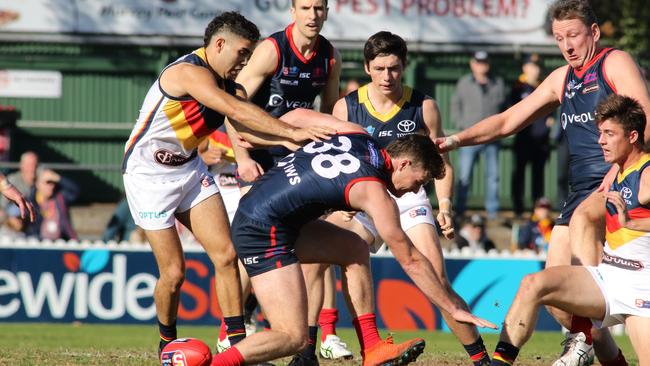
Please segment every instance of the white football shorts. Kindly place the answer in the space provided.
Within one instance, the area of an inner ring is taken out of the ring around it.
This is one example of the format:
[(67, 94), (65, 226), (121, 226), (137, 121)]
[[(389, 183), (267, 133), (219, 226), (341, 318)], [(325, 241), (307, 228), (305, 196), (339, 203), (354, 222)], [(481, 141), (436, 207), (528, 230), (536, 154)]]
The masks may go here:
[(650, 271), (647, 269), (636, 271), (616, 267), (605, 263), (601, 263), (597, 267), (591, 266), (586, 267), (600, 288), (605, 299), (606, 307), (605, 316), (603, 320), (599, 320), (593, 319), (594, 324), (598, 327), (607, 327), (618, 324), (624, 324), (626, 315), (632, 315), (644, 317), (650, 317)]
[[(391, 197), (396, 201), (400, 215), (401, 228), (406, 232), (411, 228), (419, 224), (428, 224), (435, 227), (435, 220), (433, 216), (433, 210), (427, 195), (423, 187), (416, 193), (409, 192), (398, 198), (391, 194)], [(375, 237), (375, 241), (370, 249), (374, 254), (384, 242), (379, 236), (377, 230), (370, 216), (362, 212), (358, 212), (353, 218), (363, 225), (365, 229)]]
[(220, 192), (213, 177), (204, 164), (197, 164), (197, 169), (189, 170), (186, 175), (165, 180), (165, 176), (156, 176), (124, 173), (123, 178), (126, 195), (130, 210), (136, 224), (145, 230), (160, 230), (175, 226), (175, 213), (184, 212), (211, 196)]

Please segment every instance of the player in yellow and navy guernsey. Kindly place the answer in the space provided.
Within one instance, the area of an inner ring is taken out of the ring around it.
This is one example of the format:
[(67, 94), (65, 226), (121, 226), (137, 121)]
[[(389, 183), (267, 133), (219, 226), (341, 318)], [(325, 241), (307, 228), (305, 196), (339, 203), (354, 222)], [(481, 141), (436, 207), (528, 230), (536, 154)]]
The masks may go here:
[[(532, 94), (500, 114), (491, 116), (456, 134), (437, 141), (439, 148), (444, 152), (460, 146), (483, 144), (513, 134), (534, 121), (536, 116), (552, 113), (557, 107), (561, 107), (561, 125), (566, 130), (571, 151), (570, 165), (572, 190), (561, 213), (561, 221), (553, 227), (545, 268), (560, 265), (569, 265), (575, 257), (584, 265), (595, 265), (599, 263), (604, 229), (602, 225), (604, 221), (603, 211), (598, 209), (604, 205), (604, 198), (601, 192), (592, 192), (597, 188), (604, 190), (613, 179), (614, 169), (608, 171), (597, 143), (597, 132), (594, 113), (597, 103), (612, 93), (636, 98), (644, 109), (646, 116), (650, 118), (650, 95), (644, 78), (632, 57), (624, 51), (604, 49), (599, 45), (600, 33), (595, 13), (587, 0), (556, 0), (549, 9), (553, 36), (567, 64), (556, 69), (544, 80)], [(624, 360), (612, 363), (619, 359), (617, 347), (606, 328), (592, 334), (600, 361), (621, 365), (626, 364)], [(549, 308), (550, 313), (569, 331), (561, 358), (573, 350), (574, 329), (578, 329), (588, 322), (553, 308)], [(650, 138), (650, 129), (646, 125), (645, 142)]]
[[(334, 108), (333, 115), (342, 120), (348, 120), (361, 126), (383, 147), (401, 137), (413, 134), (425, 135), (431, 140), (444, 136), (438, 109), (434, 100), (418, 91), (402, 84), (402, 73), (406, 65), (407, 53), (407, 46), (404, 40), (396, 34), (384, 31), (371, 35), (364, 47), (365, 70), (372, 81), (338, 101)], [(420, 186), (417, 192), (409, 192), (399, 197), (394, 197), (399, 210), (401, 227), (407, 234), (412, 242), (426, 257), (434, 268), (439, 279), (449, 290), (451, 295), (458, 306), (468, 309), (464, 301), (452, 290), (445, 273), (444, 262), (432, 207), (424, 188)], [(443, 317), (468, 352), (470, 358), (475, 365), (487, 365), (490, 360), (482, 339), (474, 326), (456, 322), (450, 314), (442, 311)], [(348, 213), (336, 212), (329, 217), (328, 221), (354, 232), (366, 240), (374, 252), (383, 242), (372, 219), (366, 213), (357, 213), (351, 221)], [(445, 175), (434, 181), (439, 204), (438, 222), (446, 238), (453, 238), (454, 232), (451, 214), (451, 197), (453, 182), (453, 170), (445, 156)], [(323, 270), (322, 265), (311, 265), (309, 271), (319, 272)], [(306, 276), (313, 279), (318, 276)]]
[(232, 81), (246, 63), (259, 36), (257, 27), (238, 13), (226, 12), (214, 18), (206, 28), (203, 47), (181, 58), (164, 68), (148, 92), (136, 124), (126, 145), (123, 163), (124, 185), (131, 213), (137, 225), (143, 228), (158, 263), (160, 275), (154, 292), (160, 335), (159, 351), (176, 336), (176, 319), (181, 286), (184, 276), (184, 261), (180, 239), (174, 225), (176, 219), (188, 227), (203, 246), (215, 267), (216, 277), (223, 279), (216, 282), (216, 291), (222, 311), (238, 339), (243, 327), (241, 292), (235, 252), (230, 241), (227, 217), (214, 180), (197, 154), (197, 147), (208, 135), (222, 124), (227, 115), (249, 129), (241, 135), (254, 142), (255, 137), (252, 130), (298, 142), (306, 139), (323, 137), (328, 128), (297, 129), (272, 117), (259, 108), (236, 96), (237, 85)]
[(374, 220), (380, 233), (403, 268), (429, 299), (460, 321), (490, 327), (494, 325), (473, 315), (457, 306), (435, 274), (431, 265), (400, 228), (396, 205), (386, 190), (397, 196), (414, 191), (434, 177), (440, 177), (444, 172), (442, 160), (430, 138), (419, 135), (410, 135), (393, 142), (384, 150), (358, 125), (338, 120), (331, 116), (303, 109), (290, 112), (281, 118), (298, 124), (322, 121), (336, 129), (338, 133), (325, 143), (310, 143), (283, 159), (256, 182), (242, 199), (232, 225), (232, 238), (239, 257), (249, 275), (258, 300), (272, 326), (270, 330), (253, 334), (225, 351), (214, 356), (212, 366), (254, 364), (296, 353), (307, 345), (307, 295), (300, 262), (337, 264), (342, 267), (344, 291), (350, 300), (351, 312), (361, 347), (364, 366), (401, 365), (414, 361), (424, 348), (424, 340), (415, 339), (399, 344), (380, 339), (376, 326), (367, 245), (355, 234), (317, 218), (331, 210), (358, 210), (367, 212)]
[[(650, 338), (650, 168), (650, 154), (644, 150), (644, 135), (647, 123), (645, 112), (639, 103), (632, 98), (613, 94), (598, 105), (596, 121), (600, 133), (598, 141), (604, 154), (604, 160), (614, 166), (617, 174), (606, 195), (607, 203), (600, 209), (606, 212), (606, 241), (601, 263), (596, 266), (556, 266), (524, 278), (505, 320), (499, 343), (494, 354), (492, 366), (512, 365), (520, 349), (533, 333), (540, 305), (551, 305), (580, 316), (590, 318), (595, 327), (606, 327), (624, 323), (639, 361), (639, 365), (650, 366), (650, 348), (647, 343)], [(593, 346), (587, 341), (592, 323), (577, 335), (572, 358), (562, 358), (562, 365), (587, 365), (593, 357)]]

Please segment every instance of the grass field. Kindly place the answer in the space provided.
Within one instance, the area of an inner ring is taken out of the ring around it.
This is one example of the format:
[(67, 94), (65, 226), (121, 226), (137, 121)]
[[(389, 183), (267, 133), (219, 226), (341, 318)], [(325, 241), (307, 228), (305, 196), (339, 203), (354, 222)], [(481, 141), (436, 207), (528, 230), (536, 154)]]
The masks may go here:
[[(156, 366), (157, 332), (156, 326), (102, 325), (80, 324), (36, 324), (0, 323), (0, 365), (147, 365)], [(428, 343), (423, 355), (419, 357), (415, 365), (437, 365), (442, 366), (455, 365), (470, 365), (463, 349), (451, 334), (436, 332), (395, 332), (394, 336), (396, 343), (412, 337), (422, 337)], [(521, 352), (517, 365), (550, 365), (561, 348), (560, 343), (563, 338), (560, 333), (541, 332), (536, 334)], [(179, 336), (199, 338), (213, 347), (218, 330), (217, 326), (211, 327), (179, 326)], [(356, 338), (353, 329), (339, 329), (339, 335), (355, 350), (355, 361), (321, 361), (321, 365), (359, 365), (360, 360)], [(627, 337), (618, 337), (619, 346), (623, 349), (631, 366), (638, 364)], [(497, 335), (483, 335), (488, 349), (491, 353), (497, 341)], [(286, 365), (288, 359), (276, 361), (276, 365)], [(388, 332), (380, 331), (384, 337)]]

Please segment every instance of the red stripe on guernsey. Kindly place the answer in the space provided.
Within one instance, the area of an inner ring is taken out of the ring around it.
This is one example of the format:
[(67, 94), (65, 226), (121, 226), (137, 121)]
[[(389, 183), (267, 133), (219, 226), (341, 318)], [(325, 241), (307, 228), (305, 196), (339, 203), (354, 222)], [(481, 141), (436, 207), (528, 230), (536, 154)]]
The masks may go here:
[[(607, 61), (606, 59), (601, 65), (602, 74), (607, 85), (612, 89), (614, 93), (618, 94), (618, 93), (615, 87), (611, 82), (608, 76), (607, 75), (605, 68), (605, 64)], [(611, 53), (615, 52), (617, 51), (614, 51)]]
[(298, 59), (305, 64), (309, 63), (317, 54), (316, 49), (317, 51), (321, 37), (317, 37), (317, 39), (312, 50), (313, 52), (309, 59), (306, 59), (300, 52), (295, 45), (292, 34), (292, 30), (295, 24), (296, 23), (291, 23), (286, 29), (286, 35), (289, 41), (290, 46), (292, 50)]
[(232, 144), (227, 135), (224, 131), (215, 130), (210, 134), (209, 138), (216, 143), (228, 148), (232, 148)]
[(575, 69), (574, 68), (574, 73), (578, 78), (582, 78), (587, 70), (604, 55), (607, 51), (611, 49), (612, 48), (604, 48), (593, 58), (585, 65), (584, 65), (579, 69), (581, 70)]
[(347, 205), (350, 207), (349, 196), (349, 192), (353, 186), (355, 184), (361, 181), (376, 181), (384, 185), (385, 187), (385, 182), (377, 177), (368, 176), (366, 177), (362, 177), (356, 178), (350, 181), (346, 186), (344, 196), (345, 194), (345, 200)]
[(385, 149), (380, 149), (381, 153), (384, 158), (385, 164), (385, 168), (389, 171), (393, 171), (392, 162), (390, 158), (390, 157)]
[(276, 39), (269, 37), (270, 38), (266, 38), (271, 41), (271, 42), (274, 46), (276, 51), (277, 57), (276, 65), (273, 74), (275, 74), (276, 73), (279, 67), (280, 63), (281, 53), (278, 45)]
[[(617, 231), (622, 228), (622, 227), (618, 219), (618, 213), (612, 214), (608, 212), (606, 214), (606, 227), (608, 232), (613, 233)], [(639, 219), (644, 219), (650, 217), (650, 209), (643, 207), (637, 207), (627, 211), (628, 216), (630, 220)]]
[(199, 109), (199, 103), (194, 100), (189, 101), (185, 101), (181, 102), (181, 106), (183, 110), (186, 120), (188, 124), (192, 130), (194, 136), (198, 138), (210, 134), (210, 131), (206, 125), (204, 118), (201, 113)]

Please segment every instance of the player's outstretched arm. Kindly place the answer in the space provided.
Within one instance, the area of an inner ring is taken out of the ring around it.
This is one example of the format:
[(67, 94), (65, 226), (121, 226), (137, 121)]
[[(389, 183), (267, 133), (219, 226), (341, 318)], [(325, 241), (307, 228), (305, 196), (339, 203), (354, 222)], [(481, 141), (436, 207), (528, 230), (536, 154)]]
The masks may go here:
[(435, 142), (441, 152), (449, 151), (461, 146), (467, 146), (487, 143), (516, 133), (538, 118), (548, 115), (556, 109), (560, 103), (559, 95), (566, 71), (566, 66), (557, 69), (547, 77), (533, 93), (518, 103), (501, 113), (483, 119), (472, 126), (453, 135), (445, 138), (437, 138)]
[(397, 207), (393, 199), (387, 194), (385, 186), (381, 183), (376, 181), (362, 181), (357, 183), (350, 189), (349, 198), (350, 203), (353, 208), (363, 210), (372, 217), (378, 230), (379, 235), (383, 238), (395, 257), (407, 274), (429, 299), (440, 308), (448, 312), (458, 321), (474, 324), (480, 327), (487, 327), (496, 329), (496, 325), (486, 320), (477, 317), (459, 307), (452, 301), (451, 297), (436, 275), (431, 264), (426, 258), (412, 243), (400, 226)]
[(273, 117), (255, 105), (238, 96), (233, 96), (218, 87), (214, 78), (207, 68), (188, 64), (178, 64), (167, 70), (161, 77), (161, 85), (166, 91), (169, 85), (174, 85), (175, 95), (189, 95), (202, 104), (228, 117), (232, 123), (236, 121), (250, 130), (284, 138), (297, 142), (308, 140), (317, 140), (323, 137), (310, 130), (293, 127)]

